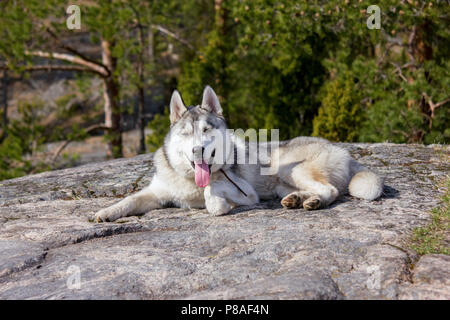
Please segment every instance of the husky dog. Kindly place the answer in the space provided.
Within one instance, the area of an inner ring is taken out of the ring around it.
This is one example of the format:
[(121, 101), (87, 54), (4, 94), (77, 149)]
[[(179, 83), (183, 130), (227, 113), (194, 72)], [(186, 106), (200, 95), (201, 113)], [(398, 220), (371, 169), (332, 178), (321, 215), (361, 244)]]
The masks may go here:
[[(383, 188), (383, 182), (381, 178), (354, 160), (347, 151), (322, 138), (298, 137), (288, 141), (255, 143), (260, 147), (267, 147), (266, 158), (260, 157), (253, 163), (236, 163), (236, 154), (250, 155), (251, 143), (247, 142), (228, 130), (219, 101), (214, 91), (208, 86), (204, 89), (202, 104), (186, 108), (178, 91), (174, 91), (170, 103), (170, 115), (171, 127), (162, 147), (158, 149), (154, 155), (155, 173), (149, 186), (111, 206), (100, 210), (95, 215), (96, 222), (113, 221), (122, 217), (141, 214), (170, 204), (184, 208), (206, 208), (209, 213), (215, 215), (227, 214), (233, 207), (257, 204), (262, 199), (279, 197), (284, 208), (302, 208), (312, 210), (328, 206), (340, 195), (348, 192), (355, 197), (372, 201), (381, 195)], [(261, 174), (263, 168), (274, 169), (272, 174)]]

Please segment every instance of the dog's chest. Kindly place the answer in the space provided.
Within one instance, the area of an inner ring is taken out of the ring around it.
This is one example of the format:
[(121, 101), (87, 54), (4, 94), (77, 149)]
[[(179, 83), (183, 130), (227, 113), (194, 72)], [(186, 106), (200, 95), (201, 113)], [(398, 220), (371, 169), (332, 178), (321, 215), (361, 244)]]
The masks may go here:
[(204, 194), (204, 189), (198, 187), (190, 181), (186, 180), (184, 181), (176, 181), (176, 182), (172, 189), (173, 198), (180, 206), (180, 207), (201, 208), (205, 207)]

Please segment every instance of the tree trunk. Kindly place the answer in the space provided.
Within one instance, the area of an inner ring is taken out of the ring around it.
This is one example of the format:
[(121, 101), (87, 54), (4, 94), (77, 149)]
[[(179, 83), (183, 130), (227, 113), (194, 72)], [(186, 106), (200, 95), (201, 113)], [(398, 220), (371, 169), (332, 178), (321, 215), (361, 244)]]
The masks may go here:
[(154, 62), (154, 38), (153, 29), (151, 28), (149, 28), (148, 35), (148, 58), (151, 64), (152, 63)]
[(216, 27), (221, 34), (225, 36), (226, 30), (226, 15), (227, 13), (223, 5), (224, 0), (216, 0), (214, 1), (215, 5), (215, 19)]
[[(433, 31), (431, 27), (431, 23), (429, 20), (425, 20), (421, 25), (415, 27), (415, 32), (414, 36), (411, 40), (412, 52), (415, 60), (421, 64), (433, 58), (433, 50), (431, 44), (431, 40), (433, 36)], [(420, 110), (425, 116), (426, 121), (429, 132), (424, 133), (411, 141), (414, 143), (422, 143), (424, 138), (427, 133), (431, 132), (433, 122), (434, 114), (434, 109), (430, 102), (426, 100), (424, 96), (422, 96), (419, 104)], [(424, 68), (424, 72), (425, 78), (428, 82), (431, 82), (429, 71)], [(414, 83), (414, 80), (409, 82)]]
[(139, 140), (139, 153), (142, 153), (141, 154), (146, 152), (145, 135), (145, 95), (143, 85), (140, 85), (138, 89), (139, 102), (138, 103), (138, 118)]
[(413, 46), (413, 52), (415, 59), (421, 63), (432, 59), (433, 55), (432, 47), (430, 43), (433, 36), (432, 32), (433, 32), (430, 21), (425, 20), (425, 22), (417, 27), (417, 30), (412, 44)]
[(3, 106), (2, 123), (2, 127), (3, 129), (2, 134), (0, 138), (0, 142), (4, 140), (7, 136), (7, 132), (6, 130), (8, 123), (8, 117), (7, 113), (8, 109), (8, 76), (7, 71), (6, 69), (3, 73), (2, 81), (1, 86), (1, 91), (2, 89), (1, 95), (2, 99), (1, 103)]
[[(138, 66), (137, 70), (139, 79), (139, 83), (137, 87), (138, 91), (138, 119), (139, 145), (138, 153), (142, 154), (146, 152), (145, 135), (145, 94), (144, 63), (144, 58), (146, 45), (144, 35), (144, 31), (142, 26), (139, 21), (138, 32), (139, 30), (140, 50), (138, 60)], [(149, 34), (153, 34), (151, 28), (149, 28)], [(153, 52), (149, 52), (149, 56), (153, 54)], [(149, 35), (148, 40), (152, 40)], [(152, 41), (148, 44), (152, 45)]]
[(221, 67), (221, 71), (217, 72), (215, 81), (216, 81), (215, 87), (217, 87), (218, 94), (222, 104), (226, 104), (226, 98), (228, 95), (226, 91), (227, 87), (225, 81), (226, 83), (226, 62), (227, 46), (226, 48), (227, 38), (226, 40), (228, 30), (227, 29), (227, 20), (228, 12), (224, 6), (224, 0), (214, 0), (215, 10), (215, 27), (217, 31), (219, 36), (219, 40), (217, 45), (217, 49), (221, 54), (219, 58), (219, 62)]
[(112, 57), (111, 50), (111, 42), (104, 40), (101, 41), (102, 49), (102, 63), (108, 68), (110, 72), (109, 76), (103, 78), (104, 90), (104, 100), (105, 122), (105, 126), (111, 128), (110, 132), (107, 135), (108, 145), (107, 156), (110, 157), (118, 158), (123, 156), (122, 149), (122, 138), (121, 115), (119, 97), (119, 85), (117, 77), (114, 73), (116, 68), (117, 63), (116, 58)]

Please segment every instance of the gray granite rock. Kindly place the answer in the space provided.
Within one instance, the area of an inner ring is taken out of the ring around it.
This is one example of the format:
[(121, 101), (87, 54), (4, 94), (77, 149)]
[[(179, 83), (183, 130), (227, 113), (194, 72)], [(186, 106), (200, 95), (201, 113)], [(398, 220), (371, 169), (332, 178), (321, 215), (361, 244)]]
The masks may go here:
[(422, 256), (420, 259), (412, 268), (412, 275), (411, 282), (406, 285), (401, 291), (400, 298), (405, 299), (431, 299), (450, 300), (450, 256), (434, 254)]
[(127, 217), (113, 223), (95, 224), (91, 219), (95, 212), (144, 187), (152, 178), (152, 154), (143, 155), (130, 159), (121, 159), (39, 174), (0, 182), (0, 299), (220, 299), (450, 299), (449, 257), (440, 255), (427, 255), (420, 258), (408, 248), (412, 229), (430, 222), (429, 210), (439, 203), (438, 182), (449, 173), (449, 147), (435, 146), (379, 144), (342, 144), (358, 159), (385, 177), (386, 185), (383, 197), (377, 201), (369, 202), (344, 196), (329, 208), (316, 211), (288, 210), (281, 207), (278, 201), (264, 202), (252, 207), (240, 208), (225, 216), (212, 217), (204, 210), (186, 210), (174, 208), (155, 210), (140, 217)]

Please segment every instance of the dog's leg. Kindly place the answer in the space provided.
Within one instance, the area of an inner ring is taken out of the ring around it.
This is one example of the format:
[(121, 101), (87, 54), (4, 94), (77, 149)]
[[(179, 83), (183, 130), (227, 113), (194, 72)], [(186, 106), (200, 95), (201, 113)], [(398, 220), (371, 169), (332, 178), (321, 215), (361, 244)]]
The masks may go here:
[(145, 213), (153, 209), (161, 208), (160, 202), (156, 196), (151, 185), (135, 194), (130, 196), (115, 204), (109, 207), (102, 209), (95, 214), (95, 221), (97, 222), (114, 221), (122, 217), (123, 217)]
[(206, 208), (207, 208), (208, 212), (214, 215), (219, 215), (227, 213), (235, 206), (252, 205), (259, 202), (259, 198), (255, 190), (249, 183), (230, 172), (227, 172), (228, 177), (241, 188), (241, 189), (246, 195), (243, 194), (240, 190), (224, 177), (223, 180), (217, 180), (212, 182), (206, 187), (204, 192)]
[(276, 186), (275, 189), (276, 193), (278, 197), (283, 198), (292, 193), (298, 191), (297, 189), (290, 186), (282, 182)]

